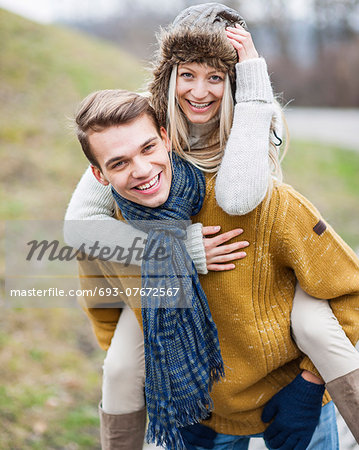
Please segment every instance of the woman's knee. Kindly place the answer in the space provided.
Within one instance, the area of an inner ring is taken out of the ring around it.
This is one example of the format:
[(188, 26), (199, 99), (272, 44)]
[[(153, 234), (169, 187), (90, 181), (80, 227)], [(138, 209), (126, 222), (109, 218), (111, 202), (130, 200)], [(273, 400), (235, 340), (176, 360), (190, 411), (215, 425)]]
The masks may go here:
[(111, 353), (107, 355), (104, 361), (103, 368), (103, 373), (106, 378), (117, 382), (126, 381), (133, 382), (144, 377), (144, 366), (140, 358), (129, 355), (125, 356), (117, 355)]

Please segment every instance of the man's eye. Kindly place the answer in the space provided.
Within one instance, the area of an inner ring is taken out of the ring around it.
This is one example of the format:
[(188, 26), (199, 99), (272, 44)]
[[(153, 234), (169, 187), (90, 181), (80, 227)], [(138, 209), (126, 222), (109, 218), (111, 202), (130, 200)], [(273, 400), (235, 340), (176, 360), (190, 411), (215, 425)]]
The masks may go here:
[(150, 150), (156, 145), (153, 144), (151, 144), (147, 146), (143, 149), (145, 152)]
[(125, 162), (124, 161), (120, 161), (116, 163), (115, 163), (112, 168), (115, 169), (115, 168), (119, 168), (123, 166)]

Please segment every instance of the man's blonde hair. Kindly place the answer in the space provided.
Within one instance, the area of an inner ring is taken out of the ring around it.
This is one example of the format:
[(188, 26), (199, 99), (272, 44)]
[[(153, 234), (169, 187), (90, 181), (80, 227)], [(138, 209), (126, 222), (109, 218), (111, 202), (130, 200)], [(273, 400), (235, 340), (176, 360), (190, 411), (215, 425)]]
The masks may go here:
[(154, 110), (145, 96), (132, 92), (124, 90), (103, 90), (90, 93), (80, 104), (75, 116), (76, 130), (77, 137), (80, 143), (84, 153), (91, 164), (101, 169), (96, 159), (93, 154), (89, 141), (89, 134), (92, 132), (100, 132), (107, 128), (128, 123), (146, 114), (152, 121), (159, 135), (160, 135), (160, 127)]

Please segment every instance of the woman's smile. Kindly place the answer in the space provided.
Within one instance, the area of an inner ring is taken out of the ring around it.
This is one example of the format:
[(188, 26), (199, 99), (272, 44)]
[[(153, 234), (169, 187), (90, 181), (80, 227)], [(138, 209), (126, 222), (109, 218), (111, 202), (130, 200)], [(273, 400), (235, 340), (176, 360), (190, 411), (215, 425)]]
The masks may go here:
[(194, 112), (203, 113), (208, 111), (210, 107), (214, 106), (214, 101), (207, 102), (205, 103), (201, 103), (193, 101), (186, 99), (186, 100), (189, 104), (190, 107)]

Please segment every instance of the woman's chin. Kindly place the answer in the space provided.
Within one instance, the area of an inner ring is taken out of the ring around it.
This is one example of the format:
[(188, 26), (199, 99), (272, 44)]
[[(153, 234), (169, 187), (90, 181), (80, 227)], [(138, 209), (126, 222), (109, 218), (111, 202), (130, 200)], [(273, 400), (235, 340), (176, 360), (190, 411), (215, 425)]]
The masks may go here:
[(202, 124), (206, 123), (211, 120), (214, 116), (214, 114), (202, 114), (204, 115), (196, 114), (187, 114), (186, 116), (189, 122), (196, 124)]

